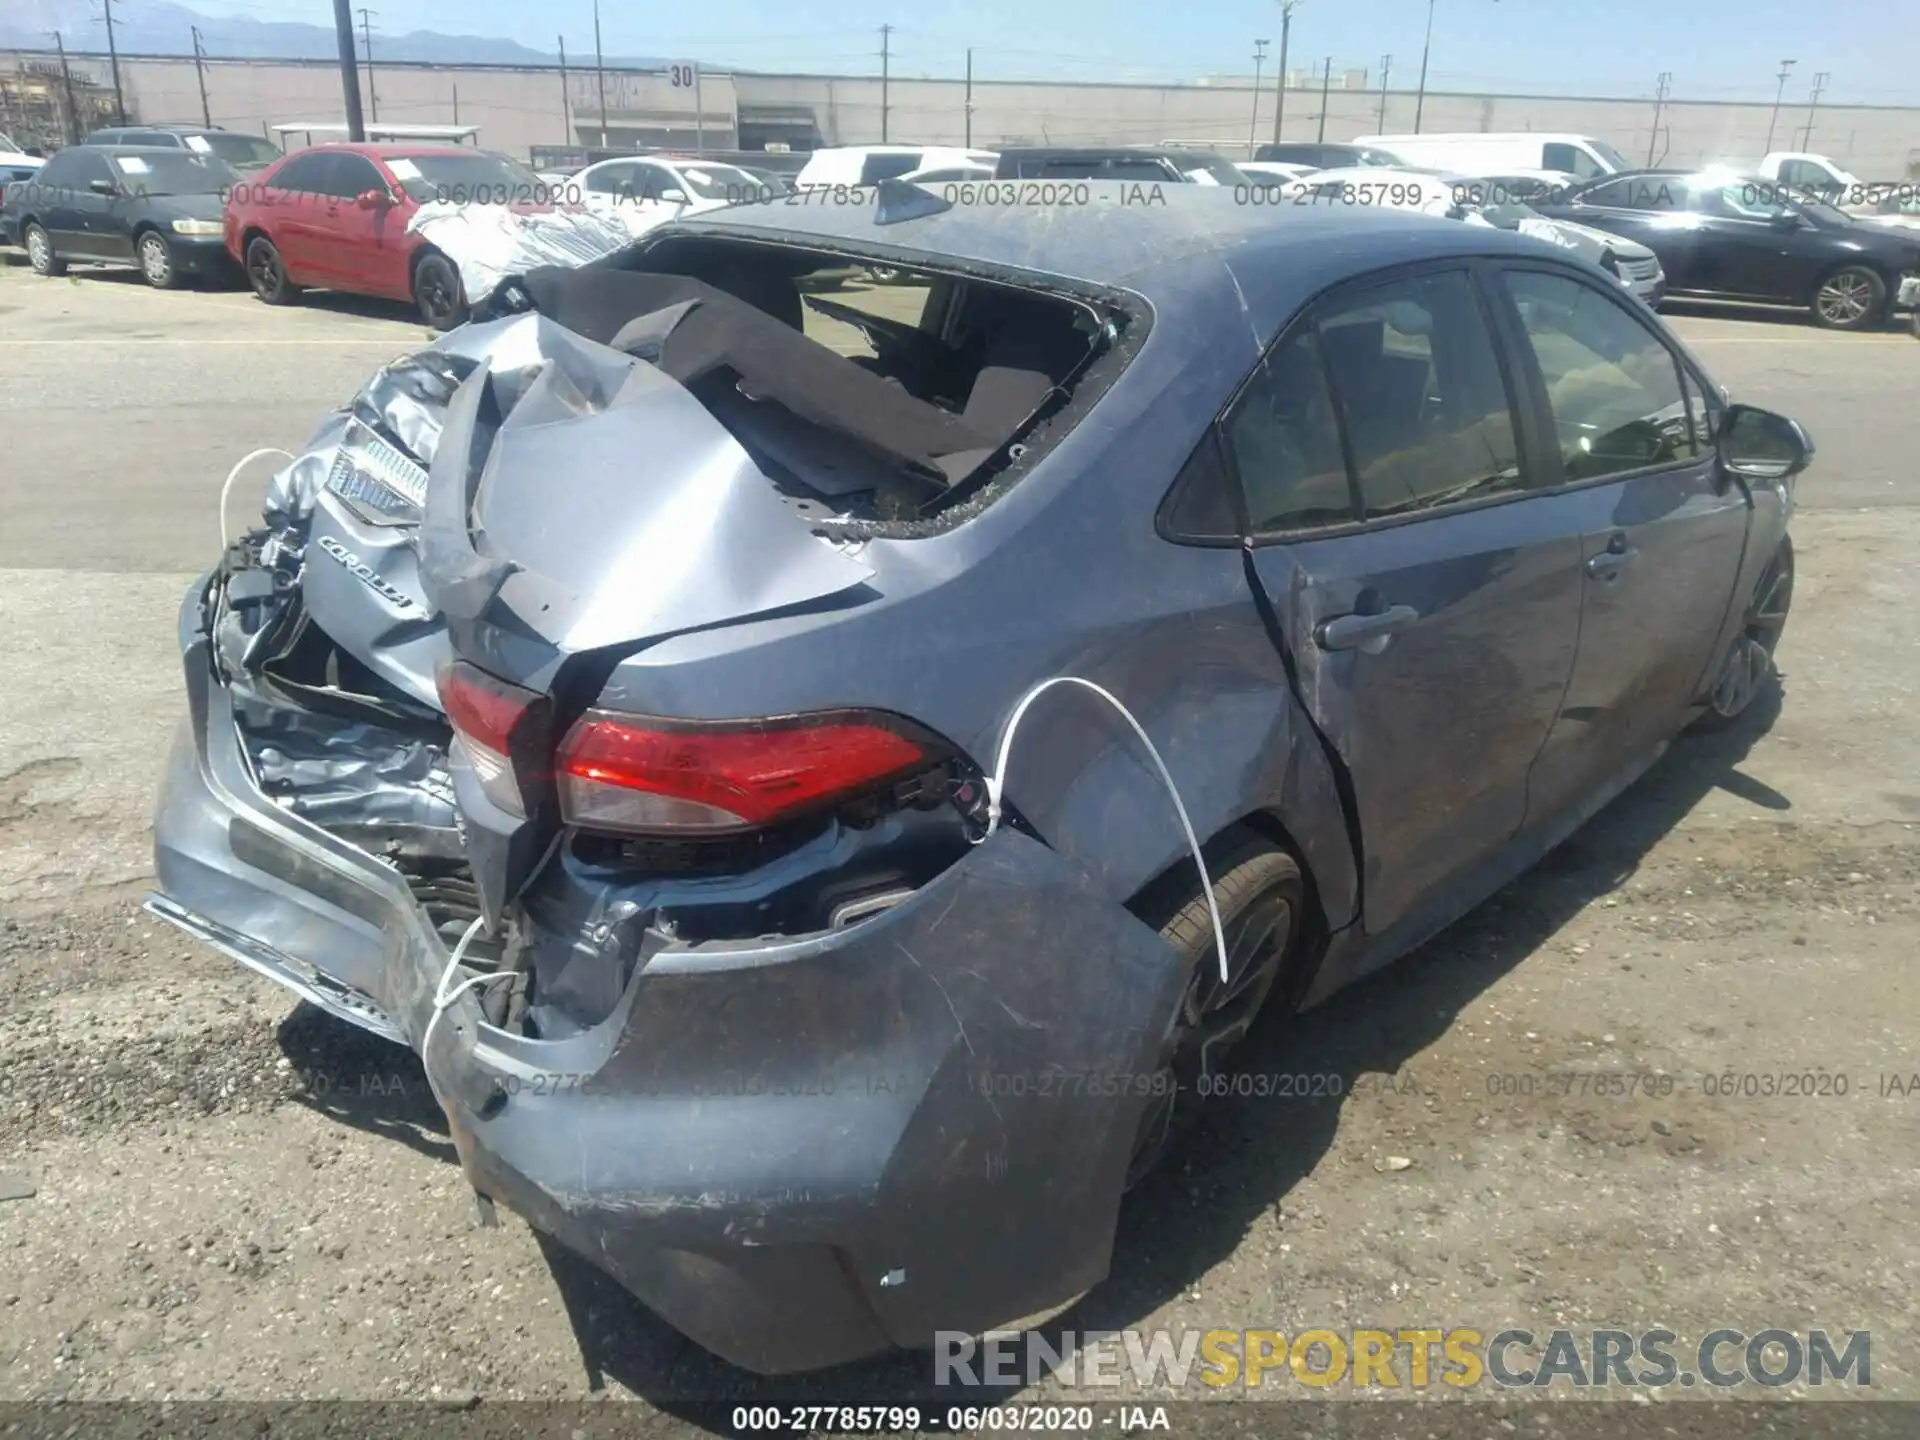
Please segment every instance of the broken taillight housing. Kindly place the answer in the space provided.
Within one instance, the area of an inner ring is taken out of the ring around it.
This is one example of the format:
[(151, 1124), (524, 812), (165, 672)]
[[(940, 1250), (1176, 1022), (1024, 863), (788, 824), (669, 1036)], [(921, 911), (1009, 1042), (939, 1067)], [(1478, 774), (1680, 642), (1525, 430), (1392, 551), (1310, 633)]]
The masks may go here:
[(587, 829), (636, 833), (720, 834), (769, 827), (878, 791), (892, 782), (936, 768), (947, 758), (939, 743), (898, 717), (869, 711), (835, 711), (748, 721), (688, 722), (589, 710), (573, 725), (559, 747), (555, 763), (562, 815), (568, 823)]
[(439, 696), (455, 735), (455, 743), (488, 799), (511, 815), (526, 817), (539, 805), (551, 773), (551, 702), (546, 695), (507, 683), (465, 662), (453, 662), (442, 668), (437, 677)]

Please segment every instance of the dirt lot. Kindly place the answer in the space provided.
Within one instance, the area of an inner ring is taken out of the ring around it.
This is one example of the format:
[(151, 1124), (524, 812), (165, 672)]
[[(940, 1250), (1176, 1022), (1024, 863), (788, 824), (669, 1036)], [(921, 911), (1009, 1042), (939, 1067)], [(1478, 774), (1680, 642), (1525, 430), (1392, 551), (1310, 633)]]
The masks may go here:
[[(1689, 740), (1542, 867), (1412, 958), (1311, 1014), (1265, 1029), (1245, 1063), (1252, 1075), (1339, 1075), (1342, 1098), (1216, 1101), (1188, 1147), (1126, 1207), (1112, 1277), (1063, 1322), (1078, 1327), (1554, 1327), (1871, 1329), (1874, 1390), (1920, 1400), (1920, 1096), (1887, 1092), (1920, 1070), (1920, 804), (1915, 464), (1920, 452), (1920, 344), (1901, 334), (1835, 337), (1787, 320), (1699, 311), (1674, 322), (1737, 395), (1803, 418), (1822, 447), (1796, 526), (1801, 572), (1779, 713), (1716, 741)], [(172, 627), (188, 574), (216, 555), (218, 485), (232, 459), (259, 444), (294, 445), (379, 362), (416, 344), (419, 328), (371, 304), (269, 311), (244, 294), (154, 294), (127, 277), (42, 281), (0, 269), (0, 601), (10, 651), (0, 728), (0, 1177), (31, 1183), (33, 1196), (0, 1203), (0, 1398), (639, 1398), (669, 1408), (694, 1399), (874, 1398), (927, 1377), (924, 1359), (898, 1359), (777, 1386), (733, 1371), (685, 1343), (586, 1268), (547, 1251), (517, 1218), (478, 1230), (436, 1108), (412, 1057), (324, 1018), (142, 915), (153, 781), (181, 702)], [(1803, 1072), (1830, 1077), (1810, 1096), (1743, 1095)], [(1643, 1077), (1617, 1099), (1566, 1074)]]

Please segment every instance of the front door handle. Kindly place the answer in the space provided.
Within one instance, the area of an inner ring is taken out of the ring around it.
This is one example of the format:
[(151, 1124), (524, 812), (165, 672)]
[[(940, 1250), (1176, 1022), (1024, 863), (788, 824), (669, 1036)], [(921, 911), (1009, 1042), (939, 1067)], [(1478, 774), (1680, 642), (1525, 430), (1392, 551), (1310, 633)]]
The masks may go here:
[(1637, 560), (1638, 551), (1625, 543), (1624, 537), (1617, 535), (1612, 538), (1607, 549), (1589, 558), (1586, 563), (1587, 572), (1594, 578), (1604, 581), (1611, 581)]
[(1359, 649), (1375, 655), (1385, 649), (1395, 634), (1419, 621), (1419, 612), (1409, 605), (1395, 605), (1376, 613), (1355, 613), (1324, 621), (1316, 628), (1315, 637), (1321, 648), (1331, 651)]

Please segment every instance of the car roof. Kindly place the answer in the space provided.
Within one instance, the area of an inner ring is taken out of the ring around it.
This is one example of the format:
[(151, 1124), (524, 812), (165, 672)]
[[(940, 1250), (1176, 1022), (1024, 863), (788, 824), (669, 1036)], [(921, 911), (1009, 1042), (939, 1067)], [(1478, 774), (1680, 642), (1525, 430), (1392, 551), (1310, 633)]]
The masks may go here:
[(496, 153), (478, 147), (448, 143), (437, 143), (429, 141), (334, 142), (328, 141), (286, 153), (292, 156), (319, 150), (354, 153), (370, 158), (383, 159), (446, 155), (492, 155)]
[(1219, 161), (1225, 158), (1215, 151), (1188, 148), (1145, 145), (1119, 146), (1044, 146), (1008, 147), (996, 153), (1002, 158), (1019, 160), (1041, 158), (1069, 159), (1088, 158), (1167, 158), (1175, 160)]
[[(1227, 303), (1269, 332), (1315, 293), (1349, 278), (1402, 263), (1478, 255), (1539, 256), (1556, 252), (1551, 245), (1512, 232), (1363, 206), (1302, 207), (1280, 214), (1271, 206), (1237, 203), (1233, 187), (1166, 185), (1153, 204), (1138, 204), (1139, 184), (1087, 180), (1088, 203), (1065, 206), (949, 205), (937, 213), (884, 226), (874, 220), (887, 201), (884, 186), (877, 205), (793, 207), (775, 201), (740, 204), (679, 219), (653, 233), (661, 240), (687, 233), (861, 250), (892, 263), (1006, 269), (1070, 282), (1136, 292), (1158, 309), (1196, 299)], [(1116, 225), (1114, 211), (1125, 204), (1128, 223)]]

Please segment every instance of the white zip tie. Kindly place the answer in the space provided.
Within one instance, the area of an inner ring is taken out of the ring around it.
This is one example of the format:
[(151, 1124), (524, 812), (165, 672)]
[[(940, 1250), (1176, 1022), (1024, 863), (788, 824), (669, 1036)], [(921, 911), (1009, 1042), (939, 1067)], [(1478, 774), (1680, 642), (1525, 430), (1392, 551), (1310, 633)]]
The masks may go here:
[(227, 526), (227, 512), (229, 493), (234, 482), (243, 469), (254, 460), (271, 455), (279, 455), (291, 463), (295, 458), (292, 454), (276, 447), (265, 447), (251, 452), (236, 462), (230, 470), (220, 491), (219, 510), (220, 533), (223, 554), (230, 541)]
[(431, 1069), (427, 1062), (427, 1056), (434, 1027), (443, 1013), (464, 993), (490, 982), (514, 978), (515, 971), (497, 971), (469, 977), (448, 990), (447, 986), (457, 970), (471, 942), (487, 923), (484, 915), (475, 917), (456, 944), (448, 962), (435, 987), (434, 1009), (424, 1032), (419, 1050), (424, 1072), (436, 1098), (441, 1098), (439, 1088), (434, 1085)]
[(1099, 685), (1079, 677), (1061, 675), (1044, 680), (1030, 689), (1015, 706), (1002, 732), (992, 774), (987, 777), (988, 815), (984, 839), (997, 829), (1002, 815), (1001, 801), (1013, 737), (1021, 719), (1036, 698), (1054, 685), (1075, 684), (1104, 699), (1122, 716), (1145, 747), (1173, 803), (1199, 873), (1214, 931), (1222, 984), (1229, 984), (1228, 955), (1222, 920), (1201, 849), (1180, 794), (1160, 754), (1141, 724), (1116, 696)]

